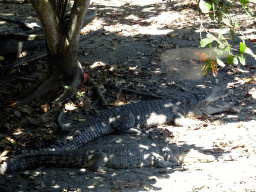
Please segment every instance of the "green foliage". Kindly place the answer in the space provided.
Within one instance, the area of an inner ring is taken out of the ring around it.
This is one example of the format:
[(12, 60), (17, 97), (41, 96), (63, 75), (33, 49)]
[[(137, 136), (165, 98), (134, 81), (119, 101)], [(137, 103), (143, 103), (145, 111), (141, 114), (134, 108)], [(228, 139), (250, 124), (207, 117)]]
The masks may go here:
[[(226, 57), (226, 61), (228, 65), (238, 64), (238, 58), (241, 64), (245, 65), (245, 57), (244, 53), (251, 54), (255, 59), (256, 57), (248, 47), (246, 47), (245, 42), (240, 42), (240, 49), (236, 51), (239, 53), (235, 55), (230, 51), (232, 50), (231, 46), (227, 40), (233, 40), (236, 33), (240, 33), (239, 31), (240, 27), (238, 23), (231, 20), (229, 16), (230, 12), (230, 8), (232, 8), (232, 2), (228, 0), (198, 0), (199, 9), (201, 14), (205, 14), (209, 15), (210, 19), (217, 21), (221, 28), (225, 27), (229, 27), (230, 31), (230, 38), (225, 38), (221, 33), (212, 35), (213, 34), (207, 34), (207, 37), (201, 40), (200, 43), (201, 47), (209, 46), (213, 50), (214, 54), (208, 56), (210, 57), (206, 60), (205, 71), (205, 75), (209, 73), (212, 69), (214, 75), (218, 73), (215, 64), (219, 64), (217, 65), (226, 66), (220, 58), (224, 56)], [(252, 17), (253, 13), (247, 3), (255, 3), (256, 5), (256, 0), (238, 0), (247, 13), (249, 17)]]
[(78, 91), (76, 95), (77, 98), (79, 98), (85, 93), (83, 92), (82, 92)]
[(70, 87), (71, 86), (64, 85), (63, 87), (66, 89), (70, 89), (68, 90), (72, 91), (76, 93), (76, 97), (79, 98), (84, 94), (84, 91), (80, 91), (79, 89), (75, 89), (75, 90)]

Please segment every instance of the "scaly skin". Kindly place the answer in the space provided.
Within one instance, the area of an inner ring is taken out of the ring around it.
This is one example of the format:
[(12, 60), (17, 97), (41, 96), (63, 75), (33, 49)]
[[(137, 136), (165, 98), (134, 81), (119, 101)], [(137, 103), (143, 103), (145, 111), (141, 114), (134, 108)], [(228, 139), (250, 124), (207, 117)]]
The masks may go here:
[[(124, 133), (132, 133), (131, 128), (143, 127), (153, 125), (163, 124), (171, 120), (181, 123), (186, 123), (184, 118), (180, 113), (186, 114), (190, 107), (190, 103), (187, 99), (182, 105), (176, 106), (173, 101), (162, 99), (164, 100), (143, 101), (136, 103), (129, 104), (104, 111), (94, 118), (92, 118), (91, 123), (76, 122), (71, 114), (63, 121), (60, 114), (59, 121), (62, 127), (77, 126), (84, 128), (74, 139), (59, 146), (53, 146), (48, 149), (35, 152), (31, 154), (24, 154), (8, 161), (1, 165), (0, 172), (3, 174), (8, 171), (22, 170), (35, 167), (42, 164), (45, 165), (55, 165), (71, 167), (77, 166), (84, 167), (88, 167), (94, 170), (98, 170), (100, 167), (105, 166), (113, 168), (131, 168), (143, 166), (155, 165), (159, 167), (166, 166), (161, 155), (163, 152), (162, 150), (164, 146), (161, 144), (144, 148), (138, 145), (128, 146), (105, 146), (98, 149), (101, 152), (95, 152), (89, 155), (88, 152), (92, 149), (79, 149), (91, 141), (103, 136), (119, 132)], [(175, 151), (176, 156), (173, 155), (174, 148), (169, 148), (169, 157), (174, 162), (179, 162), (176, 157), (180, 158), (182, 156), (177, 156), (180, 152)], [(143, 159), (145, 154), (149, 155), (147, 159)], [(157, 157), (152, 153), (160, 155), (160, 158)], [(105, 160), (107, 156), (109, 160)]]
[(58, 120), (61, 127), (67, 129), (70, 127), (79, 127), (82, 131), (70, 141), (63, 144), (59, 146), (53, 146), (50, 148), (59, 148), (67, 150), (71, 150), (77, 149), (83, 146), (89, 142), (103, 136), (119, 132), (120, 133), (133, 133), (132, 129), (135, 128), (144, 127), (152, 125), (157, 125), (166, 123), (169, 121), (173, 121), (180, 125), (185, 124), (191, 124), (186, 122), (182, 115), (187, 113), (190, 108), (193, 107), (196, 102), (195, 101), (191, 102), (191, 99), (185, 99), (182, 105), (177, 106), (173, 101), (166, 99), (159, 99), (161, 100), (143, 101), (129, 104), (107, 110), (94, 117), (91, 117), (91, 123), (78, 122), (74, 120), (75, 116), (71, 113), (70, 113), (63, 118), (63, 113)]
[(100, 171), (103, 166), (115, 169), (126, 169), (150, 166), (155, 166), (160, 168), (169, 166), (173, 163), (196, 162), (210, 162), (214, 160), (214, 157), (209, 155), (200, 154), (183, 147), (178, 147), (174, 145), (170, 145), (152, 142), (145, 145), (141, 144), (125, 145), (119, 144), (100, 146), (101, 145), (91, 146), (89, 150), (87, 147), (76, 150), (71, 150), (69, 151), (61, 149), (54, 151), (39, 151), (21, 155), (9, 160), (1, 165), (0, 169), (0, 173), (4, 174), (7, 172), (17, 171), (35, 168), (42, 165), (46, 166), (61, 167), (81, 167), (88, 168), (94, 171)]

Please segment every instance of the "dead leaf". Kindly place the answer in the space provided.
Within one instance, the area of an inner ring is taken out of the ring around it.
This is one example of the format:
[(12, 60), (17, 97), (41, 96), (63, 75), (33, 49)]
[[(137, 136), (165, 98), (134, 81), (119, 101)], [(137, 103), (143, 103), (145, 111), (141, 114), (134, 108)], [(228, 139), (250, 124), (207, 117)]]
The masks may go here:
[(45, 113), (48, 112), (49, 108), (50, 110), (50, 106), (47, 104), (41, 106), (42, 109)]
[(252, 78), (248, 78), (244, 80), (244, 83), (247, 83), (253, 80)]
[(211, 65), (213, 74), (214, 77), (218, 76), (217, 75), (217, 64), (215, 59), (212, 59)]
[(6, 150), (2, 152), (0, 156), (1, 157), (2, 157), (6, 156), (9, 152), (10, 151)]
[(15, 129), (13, 134), (15, 135), (19, 135), (23, 133), (24, 129), (16, 128), (18, 129)]
[(0, 162), (5, 161), (9, 158), (5, 156), (10, 152), (7, 150), (5, 150), (5, 152), (4, 150), (0, 156)]
[(6, 137), (6, 139), (12, 143), (15, 143), (15, 140), (9, 137)]
[(66, 103), (65, 106), (65, 110), (67, 110), (71, 111), (77, 109), (77, 106), (72, 103)]

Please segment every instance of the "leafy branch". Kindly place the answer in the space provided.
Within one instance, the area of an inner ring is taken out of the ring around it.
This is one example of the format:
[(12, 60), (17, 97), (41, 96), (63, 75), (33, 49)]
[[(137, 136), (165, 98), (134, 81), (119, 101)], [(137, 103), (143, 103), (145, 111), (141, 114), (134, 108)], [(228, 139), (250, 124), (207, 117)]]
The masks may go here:
[[(238, 58), (241, 64), (245, 65), (245, 53), (250, 55), (256, 58), (252, 51), (247, 47), (244, 40), (240, 43), (240, 50), (233, 49), (225, 37), (220, 32), (217, 34), (212, 34), (208, 33), (206, 37), (200, 41), (201, 47), (209, 46), (213, 50), (213, 54), (208, 56), (206, 60), (205, 70), (204, 72), (206, 76), (212, 69), (213, 75), (217, 76), (217, 64), (221, 66), (226, 66), (220, 58), (224, 55), (226, 58), (227, 65), (231, 65), (238, 64)], [(198, 2), (200, 14), (208, 14), (211, 19), (217, 21), (221, 28), (225, 27), (229, 27), (230, 31), (230, 41), (234, 40), (234, 33), (238, 33), (244, 36), (239, 30), (241, 28), (237, 22), (233, 22), (230, 16), (230, 10), (233, 6), (232, 2), (228, 0), (199, 0)], [(249, 7), (248, 3), (255, 3), (256, 5), (256, 0), (239, 0), (240, 4), (247, 13), (250, 18), (252, 17), (253, 13)], [(235, 56), (230, 50), (234, 50), (239, 53)]]

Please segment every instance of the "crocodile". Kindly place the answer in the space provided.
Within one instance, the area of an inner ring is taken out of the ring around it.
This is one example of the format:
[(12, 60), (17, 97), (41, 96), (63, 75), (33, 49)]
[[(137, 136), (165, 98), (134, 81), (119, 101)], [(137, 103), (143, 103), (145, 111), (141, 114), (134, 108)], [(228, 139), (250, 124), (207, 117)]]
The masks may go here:
[[(214, 157), (210, 155), (199, 154), (194, 150), (187, 147), (179, 147), (174, 144), (162, 143), (154, 141), (149, 141), (145, 143), (141, 142), (134, 144), (114, 143), (103, 142), (108, 144), (102, 145), (104, 143), (94, 143), (92, 142), (90, 146), (86, 146), (79, 149), (69, 151), (62, 149), (57, 149), (53, 151), (47, 150), (42, 150), (35, 152), (29, 152), (13, 158), (1, 164), (0, 169), (0, 173), (4, 174), (7, 172), (18, 171), (35, 168), (39, 166), (68, 167), (78, 167), (87, 168), (93, 171), (98, 171), (102, 172), (104, 167), (115, 169), (127, 169), (154, 166), (158, 168), (161, 168), (179, 165), (180, 163), (203, 162), (210, 162), (214, 161)], [(105, 137), (101, 140), (104, 141)]]
[[(166, 144), (157, 144), (152, 143), (144, 147), (144, 143), (124, 146), (107, 144), (100, 145), (99, 144), (97, 150), (92, 141), (101, 138), (104, 136), (119, 133), (127, 133), (131, 134), (138, 133), (136, 128), (152, 125), (164, 124), (168, 121), (173, 121), (179, 125), (190, 125), (197, 122), (193, 121), (195, 120), (185, 119), (183, 115), (197, 102), (191, 100), (191, 98), (176, 103), (168, 99), (164, 99), (148, 101), (142, 101), (113, 108), (107, 110), (94, 117), (91, 117), (89, 122), (74, 121), (76, 114), (70, 113), (61, 113), (58, 120), (62, 128), (76, 127), (81, 129), (73, 139), (58, 145), (54, 145), (49, 148), (30, 153), (26, 153), (9, 160), (1, 165), (0, 171), (2, 174), (8, 171), (22, 170), (27, 168), (31, 168), (42, 164), (49, 165), (73, 167), (76, 166), (82, 166), (91, 168), (93, 170), (98, 170), (100, 167), (105, 166), (113, 168), (134, 168), (134, 167), (153, 165), (160, 167), (166, 164), (163, 158), (155, 158), (155, 154), (167, 153), (163, 151), (168, 151), (169, 155), (164, 155), (165, 157), (169, 156), (172, 161), (177, 163), (179, 161), (174, 159), (173, 150), (177, 156), (177, 154), (181, 154), (185, 151), (176, 150), (172, 147), (166, 147)], [(146, 155), (150, 158), (143, 159)], [(93, 147), (94, 152), (90, 153)]]
[(64, 113), (66, 112), (61, 113), (58, 119), (59, 125), (64, 129), (78, 129), (76, 130), (78, 133), (72, 139), (59, 143), (50, 147), (50, 149), (59, 149), (72, 150), (77, 149), (98, 138), (107, 135), (119, 133), (127, 133), (132, 134), (137, 132), (139, 128), (154, 125), (164, 124), (170, 121), (174, 121), (175, 124), (182, 126), (194, 124), (199, 123), (199, 121), (184, 118), (184, 116), (192, 107), (193, 109), (198, 102), (196, 98), (187, 98), (183, 99), (179, 99), (182, 101), (175, 102), (171, 100), (167, 99), (162, 99), (146, 101), (141, 101), (136, 103), (132, 103), (109, 109), (102, 112), (95, 116), (89, 117), (90, 121), (88, 122), (76, 121), (73, 119), (77, 118), (77, 114), (70, 112)]

